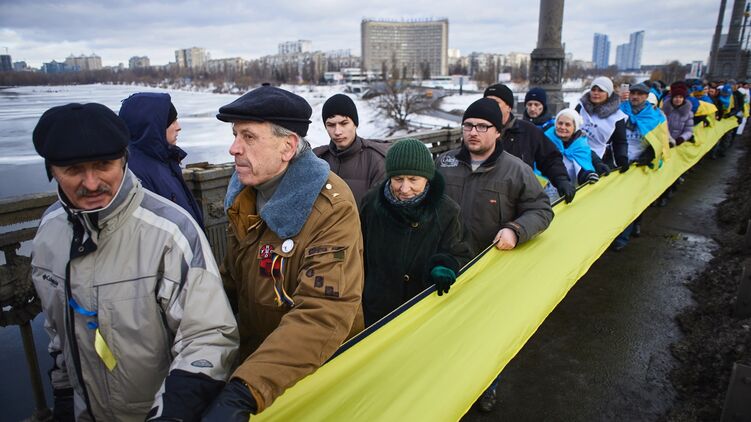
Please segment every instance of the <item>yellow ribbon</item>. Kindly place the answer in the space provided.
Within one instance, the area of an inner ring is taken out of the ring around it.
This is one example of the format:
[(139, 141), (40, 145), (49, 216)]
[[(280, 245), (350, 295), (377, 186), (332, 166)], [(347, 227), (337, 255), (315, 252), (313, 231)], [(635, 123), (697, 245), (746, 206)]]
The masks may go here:
[(95, 334), (95, 349), (97, 353), (110, 372), (114, 369), (117, 364), (116, 358), (114, 356), (100, 332), (100, 331), (97, 327)]

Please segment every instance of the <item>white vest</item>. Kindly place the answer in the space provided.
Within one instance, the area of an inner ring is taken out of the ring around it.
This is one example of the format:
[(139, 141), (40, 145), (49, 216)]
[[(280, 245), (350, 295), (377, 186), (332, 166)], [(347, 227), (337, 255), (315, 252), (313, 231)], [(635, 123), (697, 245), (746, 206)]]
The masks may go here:
[(580, 102), (581, 107), (579, 112), (583, 120), (582, 131), (587, 137), (589, 145), (592, 151), (596, 153), (598, 157), (602, 158), (608, 145), (609, 140), (613, 133), (617, 122), (627, 117), (625, 113), (619, 109), (606, 118), (602, 118), (598, 116), (589, 114), (583, 104)]

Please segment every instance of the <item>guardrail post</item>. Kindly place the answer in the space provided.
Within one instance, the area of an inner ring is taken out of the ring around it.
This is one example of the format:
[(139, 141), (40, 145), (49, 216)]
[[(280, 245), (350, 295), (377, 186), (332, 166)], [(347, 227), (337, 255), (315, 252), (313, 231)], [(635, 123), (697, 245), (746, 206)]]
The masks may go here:
[(721, 422), (732, 422), (751, 421), (751, 390), (751, 366), (735, 363), (729, 384), (725, 402), (722, 413)]

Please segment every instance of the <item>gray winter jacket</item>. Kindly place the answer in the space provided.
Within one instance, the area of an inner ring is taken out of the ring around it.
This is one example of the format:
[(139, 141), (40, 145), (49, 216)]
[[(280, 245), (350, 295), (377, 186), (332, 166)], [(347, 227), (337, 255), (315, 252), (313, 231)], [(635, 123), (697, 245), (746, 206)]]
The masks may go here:
[[(45, 326), (51, 338), (49, 350), (56, 362), (50, 374), (55, 391), (73, 390), (76, 420), (119, 421), (138, 421), (157, 416), (196, 421), (226, 380), (239, 342), (236, 322), (223, 289), (217, 266), (203, 232), (186, 211), (175, 204), (142, 188), (135, 176), (127, 169), (121, 187), (110, 205), (96, 212), (73, 211), (65, 205), (63, 197), (45, 212), (33, 243), (32, 277), (46, 316)], [(108, 354), (94, 348), (98, 333), (113, 359), (106, 359)]]
[(502, 228), (511, 228), (518, 237), (518, 246), (545, 230), (553, 219), (553, 212), (548, 198), (530, 167), (516, 157), (503, 150), (502, 142), (497, 142), (494, 153), (476, 170), (472, 170), (469, 152), (463, 147), (443, 153), (436, 159), (436, 169), (444, 176), (446, 183), (445, 194), (458, 203), (461, 208), (461, 216), (465, 230), (464, 239), (474, 254), (478, 254), (491, 244), (498, 231)]
[(677, 141), (679, 137), (684, 141), (690, 139), (693, 135), (693, 129), (694, 125), (693, 118), (693, 113), (691, 109), (691, 105), (688, 101), (684, 101), (683, 105), (677, 108), (673, 106), (671, 99), (668, 95), (663, 101), (662, 109), (667, 118), (668, 128), (671, 137)]

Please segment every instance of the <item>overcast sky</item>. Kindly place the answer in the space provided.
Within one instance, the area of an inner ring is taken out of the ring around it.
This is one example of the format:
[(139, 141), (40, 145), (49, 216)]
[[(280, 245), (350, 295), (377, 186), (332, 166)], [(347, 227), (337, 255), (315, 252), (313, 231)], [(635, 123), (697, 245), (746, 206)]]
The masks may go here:
[[(298, 39), (311, 40), (315, 50), (351, 49), (353, 54), (360, 55), (360, 23), (363, 18), (390, 19), (449, 18), (449, 48), (458, 48), (464, 56), (473, 51), (504, 53), (516, 51), (529, 53), (536, 47), (539, 1), (483, 0), (377, 0), (369, 1), (315, 0), (112, 1), (71, 0), (67, 1), (0, 0), (0, 52), (6, 48), (14, 61), (24, 60), (34, 68), (54, 59), (62, 62), (69, 54), (98, 54), (104, 65), (127, 64), (129, 57), (147, 55), (155, 65), (174, 61), (174, 50), (195, 46), (207, 48), (212, 58), (241, 57), (248, 59), (276, 53), (278, 43)], [(611, 45), (610, 64), (614, 63), (616, 45), (628, 42), (629, 33), (645, 29), (642, 64), (661, 64), (675, 59), (685, 63), (694, 60), (707, 60), (719, 10), (719, 0), (569, 0), (565, 2), (562, 40), (576, 59), (591, 60), (594, 32), (609, 34)], [(732, 1), (728, 1), (725, 23), (727, 29)]]

